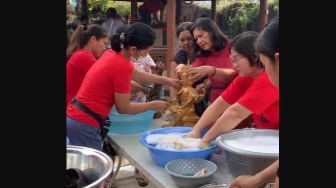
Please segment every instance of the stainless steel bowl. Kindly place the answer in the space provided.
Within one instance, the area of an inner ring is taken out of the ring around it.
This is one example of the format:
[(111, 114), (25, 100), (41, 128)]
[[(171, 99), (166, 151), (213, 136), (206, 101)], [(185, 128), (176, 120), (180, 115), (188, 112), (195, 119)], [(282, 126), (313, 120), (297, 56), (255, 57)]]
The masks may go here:
[[(98, 188), (102, 186), (105, 180), (111, 173), (114, 167), (112, 159), (109, 156), (102, 152), (97, 150), (85, 147), (76, 146), (72, 146), (68, 145), (67, 148), (67, 158), (66, 169), (72, 168), (76, 168), (85, 171), (89, 169), (91, 169), (100, 175), (95, 178), (96, 180), (92, 182), (84, 188)], [(90, 177), (87, 178), (90, 179)]]
[(222, 134), (221, 136), (217, 137), (216, 142), (219, 147), (223, 149), (226, 156), (226, 161), (228, 165), (230, 171), (233, 176), (237, 177), (241, 175), (253, 175), (261, 171), (270, 165), (274, 162), (279, 158), (279, 153), (265, 153), (248, 151), (238, 148), (227, 145), (225, 141), (228, 140), (233, 140), (238, 138), (260, 136), (272, 136), (279, 137), (279, 130), (259, 129), (239, 129), (226, 133)]

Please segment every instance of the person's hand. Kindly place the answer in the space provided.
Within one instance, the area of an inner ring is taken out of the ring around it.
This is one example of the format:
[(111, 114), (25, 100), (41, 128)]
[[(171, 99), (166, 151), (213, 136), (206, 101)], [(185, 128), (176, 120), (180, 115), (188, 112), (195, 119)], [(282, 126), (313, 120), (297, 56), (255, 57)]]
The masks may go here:
[(151, 68), (153, 72), (158, 73), (162, 72), (165, 68), (165, 64), (161, 61), (157, 63), (155, 67), (152, 66)]
[(199, 66), (201, 67), (196, 67), (192, 68), (187, 72), (187, 76), (190, 76), (191, 74), (191, 80), (192, 78), (193, 82), (195, 82), (208, 75), (209, 75), (209, 74), (213, 68), (210, 66)]
[(169, 102), (157, 100), (149, 102), (153, 106), (153, 110), (157, 111), (158, 112), (163, 113), (167, 111), (165, 110), (167, 110), (169, 106)]
[(200, 138), (200, 133), (195, 131), (196, 130), (193, 130), (187, 134), (187, 137), (190, 138)]
[(210, 147), (212, 145), (208, 142), (203, 142), (205, 141), (201, 140), (199, 145), (198, 148), (201, 149), (206, 149)]
[(197, 94), (205, 94), (204, 91), (203, 87), (204, 89), (204, 83), (201, 84), (198, 84), (195, 89), (197, 89), (195, 90), (199, 93)]
[(131, 81), (131, 93), (136, 93), (142, 91), (144, 91), (144, 89), (142, 85), (132, 80)]
[(167, 84), (173, 87), (178, 89), (178, 88), (182, 86), (182, 81), (178, 79), (170, 78), (167, 77)]
[(174, 70), (174, 74), (178, 76), (179, 78), (180, 76), (180, 75), (182, 72), (182, 68), (186, 66), (187, 65), (182, 64), (178, 64), (175, 68)]
[(255, 176), (247, 175), (240, 175), (242, 176), (238, 176), (231, 184), (229, 188), (256, 188), (260, 186), (257, 184)]
[(165, 64), (161, 61), (159, 62), (158, 62), (156, 66), (157, 68), (157, 69), (161, 70), (165, 69)]

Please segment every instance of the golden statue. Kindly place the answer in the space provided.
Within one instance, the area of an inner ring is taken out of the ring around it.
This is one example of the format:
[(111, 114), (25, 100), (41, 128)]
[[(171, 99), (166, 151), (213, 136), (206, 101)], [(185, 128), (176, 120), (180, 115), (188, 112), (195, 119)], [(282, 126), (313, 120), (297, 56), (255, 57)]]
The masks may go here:
[(195, 112), (194, 103), (198, 103), (198, 102), (202, 101), (205, 96), (206, 92), (205, 91), (205, 86), (206, 80), (204, 81), (204, 85), (203, 85), (201, 94), (198, 93), (196, 89), (192, 87), (193, 83), (191, 76), (187, 76), (186, 74), (191, 67), (191, 66), (188, 59), (188, 62), (187, 66), (183, 67), (182, 70), (181, 74), (182, 86), (178, 91), (176, 94), (176, 98), (169, 100), (171, 106), (167, 109), (172, 113), (172, 118), (170, 122), (167, 124), (161, 126), (163, 127), (167, 127), (182, 126), (193, 127), (197, 122), (200, 118), (200, 117), (195, 114)]

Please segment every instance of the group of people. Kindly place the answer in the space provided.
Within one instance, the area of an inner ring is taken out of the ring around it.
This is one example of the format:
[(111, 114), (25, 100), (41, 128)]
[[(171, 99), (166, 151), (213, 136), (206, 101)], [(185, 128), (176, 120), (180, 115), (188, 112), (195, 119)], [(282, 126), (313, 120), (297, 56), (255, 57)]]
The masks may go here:
[[(279, 47), (278, 18), (273, 19), (267, 27), (260, 33), (252, 31), (248, 31), (236, 36), (232, 40), (228, 40), (226, 36), (210, 18), (202, 17), (193, 22), (183, 23), (177, 28), (177, 36), (180, 42), (180, 47), (175, 53), (171, 66), (172, 77), (176, 78), (180, 78), (182, 68), (186, 66), (187, 59), (193, 60), (192, 66), (195, 67), (186, 74), (193, 77), (195, 83), (205, 78), (209, 79), (206, 87), (210, 88), (208, 107), (203, 110), (201, 117), (188, 135), (189, 137), (200, 138), (202, 130), (207, 129), (207, 133), (201, 138), (200, 148), (204, 148), (208, 146), (210, 142), (220, 135), (233, 129), (248, 127), (253, 127), (259, 129), (270, 129), (279, 130), (279, 100), (278, 79)], [(253, 176), (240, 176), (235, 179), (230, 188), (249, 188), (261, 186), (276, 179), (276, 187), (279, 187), (278, 182), (278, 174), (279, 160), (278, 160), (268, 168), (261, 172)], [(176, 95), (176, 89), (171, 89), (171, 96)]]
[[(119, 113), (135, 114), (150, 110), (165, 112), (169, 106), (169, 102), (158, 100), (148, 102), (144, 100), (139, 103), (132, 103), (132, 94), (143, 91), (143, 84), (163, 84), (171, 86), (170, 91), (170, 97), (174, 99), (181, 84), (180, 75), (182, 69), (189, 61), (193, 67), (187, 74), (193, 79), (193, 86), (197, 91), (206, 79), (205, 87), (209, 91), (203, 101), (194, 104), (196, 113), (200, 118), (188, 136), (199, 139), (202, 129), (208, 129), (207, 133), (202, 137), (200, 148), (205, 147), (218, 136), (233, 129), (248, 127), (279, 130), (279, 93), (278, 89), (279, 57), (279, 35), (278, 30), (279, 18), (273, 19), (260, 34), (256, 32), (250, 31), (241, 34), (230, 40), (221, 30), (213, 20), (207, 17), (198, 18), (195, 22), (184, 22), (177, 27), (176, 35), (179, 40), (180, 45), (172, 58), (169, 77), (159, 76), (137, 68), (137, 63), (151, 60), (149, 54), (152, 49), (156, 38), (155, 33), (151, 27), (141, 22), (136, 22), (130, 25), (121, 25), (117, 28), (113, 25), (117, 23), (112, 16), (108, 23), (100, 25), (92, 24), (88, 26), (80, 25), (73, 34), (67, 50), (66, 81), (67, 96), (66, 101), (66, 111), (67, 135), (71, 144), (102, 150), (104, 137), (101, 127), (103, 123), (78, 107), (78, 103), (87, 108), (91, 112), (106, 122), (109, 114), (114, 105)], [(238, 187), (242, 188), (257, 187), (275, 179), (280, 163), (276, 161), (272, 166), (253, 176), (240, 176), (232, 183), (231, 188)], [(111, 49), (105, 49), (109, 43)]]
[[(152, 83), (163, 84), (174, 87), (178, 87), (181, 82), (177, 79), (160, 76), (136, 69), (133, 63), (140, 62), (144, 59), (148, 59), (148, 54), (152, 50), (156, 37), (155, 33), (151, 27), (141, 22), (138, 22), (118, 29), (110, 38), (107, 30), (100, 25), (92, 24), (85, 30), (82, 25), (77, 28), (72, 37), (67, 50), (66, 78), (66, 111), (67, 137), (70, 141), (70, 144), (92, 148), (98, 150), (103, 150), (103, 144), (104, 136), (102, 126), (105, 126), (104, 122), (108, 122), (108, 116), (114, 104), (119, 113), (124, 114), (137, 114), (145, 111), (152, 110), (159, 112), (165, 112), (169, 106), (168, 102), (159, 100), (140, 103), (131, 103), (131, 91), (135, 93), (143, 90), (142, 83)], [(106, 45), (110, 40), (111, 49), (106, 49)], [(112, 159), (116, 153), (110, 152)], [(79, 105), (89, 110), (84, 110), (77, 105)], [(96, 120), (96, 116), (104, 121)]]

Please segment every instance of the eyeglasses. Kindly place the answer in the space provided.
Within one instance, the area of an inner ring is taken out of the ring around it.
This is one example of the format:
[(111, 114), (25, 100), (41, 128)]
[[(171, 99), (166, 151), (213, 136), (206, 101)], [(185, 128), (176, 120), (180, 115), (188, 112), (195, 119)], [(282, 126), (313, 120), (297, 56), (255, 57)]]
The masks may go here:
[(238, 66), (238, 61), (241, 59), (245, 57), (246, 56), (242, 56), (238, 57), (234, 56), (235, 57), (230, 56), (232, 63), (233, 64), (237, 64)]

